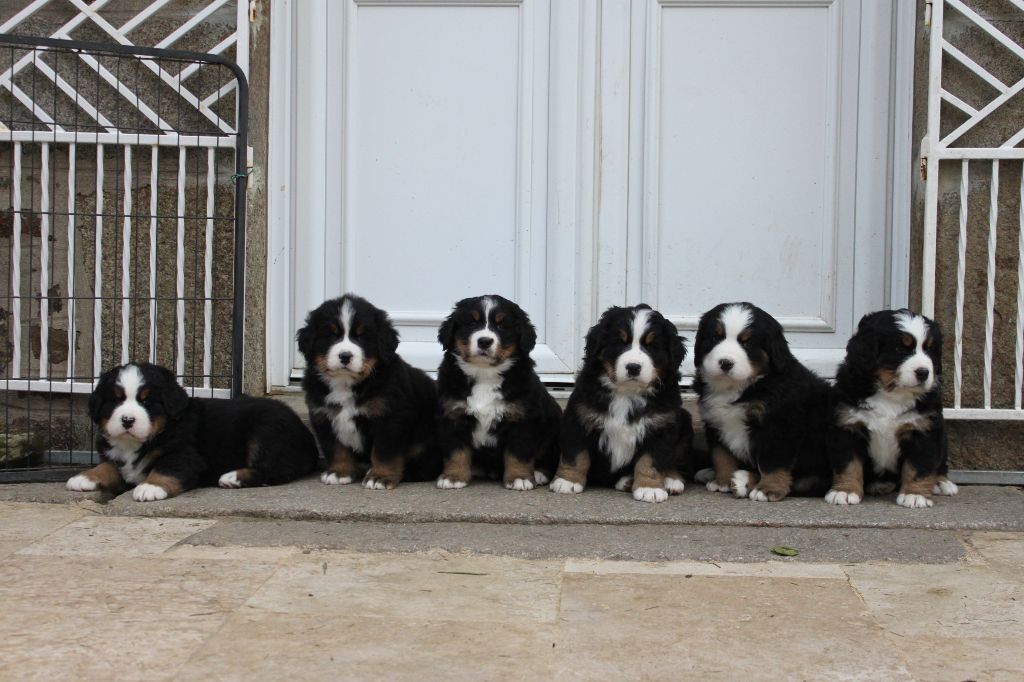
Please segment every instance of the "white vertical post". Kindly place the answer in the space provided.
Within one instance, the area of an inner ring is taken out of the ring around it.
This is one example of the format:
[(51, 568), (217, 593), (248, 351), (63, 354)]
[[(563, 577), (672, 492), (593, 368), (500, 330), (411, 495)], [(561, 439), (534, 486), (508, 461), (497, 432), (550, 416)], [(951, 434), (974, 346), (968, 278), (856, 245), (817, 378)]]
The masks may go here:
[(926, 137), (926, 175), (925, 212), (923, 230), (921, 287), (922, 291), (921, 313), (934, 319), (935, 275), (937, 236), (937, 209), (939, 162), (937, 151), (940, 141), (940, 131), (939, 122), (942, 61), (943, 19), (944, 1), (931, 4), (932, 12), (930, 34), (927, 107), (928, 111)]
[(132, 184), (132, 147), (127, 145), (124, 148), (124, 197), (123, 204), (124, 218), (122, 236), (122, 272), (121, 341), (121, 364), (129, 362), (130, 314), (131, 272), (131, 250), (132, 222), (131, 218), (132, 202), (131, 188)]
[(1024, 166), (1022, 169), (1019, 211), (1018, 269), (1015, 362), (1015, 386), (1014, 407), (1017, 411), (1022, 409), (1022, 393), (1024, 381)]
[(177, 270), (176, 278), (177, 316), (176, 373), (180, 382), (184, 378), (185, 330), (184, 281), (185, 198), (186, 172), (186, 151), (183, 147), (179, 149), (177, 195), (177, 256), (176, 260)]
[(70, 382), (75, 378), (76, 344), (75, 333), (75, 269), (76, 264), (75, 243), (76, 160), (76, 144), (70, 143), (68, 150), (68, 208), (67, 231), (67, 284), (68, 346), (67, 377)]
[(95, 233), (95, 261), (94, 294), (93, 349), (93, 376), (97, 378), (102, 371), (102, 327), (101, 323), (102, 311), (102, 289), (103, 217), (104, 153), (104, 147), (101, 143), (96, 148), (96, 210)]
[(21, 192), (22, 171), (21, 167), (22, 155), (22, 144), (17, 142), (14, 144), (13, 175), (13, 183), (12, 260), (11, 280), (12, 302), (12, 345), (11, 378), (17, 378), (21, 377), (21, 286), (20, 282), (21, 260), (22, 203)]
[(966, 259), (969, 182), (969, 162), (965, 158), (962, 162), (961, 173), (958, 256), (955, 323), (954, 376), (954, 409), (961, 408), (962, 389), (963, 312), (964, 300)]
[(208, 149), (207, 162), (207, 200), (206, 209), (207, 219), (206, 224), (204, 284), (204, 318), (203, 341), (204, 356), (203, 361), (203, 386), (207, 388), (211, 387), (212, 348), (211, 344), (212, 322), (212, 307), (213, 279), (212, 273), (214, 240), (214, 234), (215, 188), (214, 184), (215, 174), (215, 150), (212, 146)]
[(992, 403), (991, 396), (992, 358), (994, 321), (996, 258), (998, 213), (999, 161), (993, 159), (990, 194), (990, 220), (988, 245), (986, 319), (984, 358), (984, 409), (991, 409)]
[(159, 145), (153, 145), (151, 151), (150, 196), (150, 211), (149, 270), (149, 321), (149, 361), (155, 363), (156, 359), (157, 300), (157, 273), (156, 269), (158, 210), (158, 167)]
[(41, 239), (40, 254), (40, 333), (39, 378), (46, 379), (48, 375), (49, 315), (49, 247), (50, 225), (50, 197), (49, 193), (50, 163), (50, 145), (43, 142), (41, 146), (40, 203), (40, 235)]

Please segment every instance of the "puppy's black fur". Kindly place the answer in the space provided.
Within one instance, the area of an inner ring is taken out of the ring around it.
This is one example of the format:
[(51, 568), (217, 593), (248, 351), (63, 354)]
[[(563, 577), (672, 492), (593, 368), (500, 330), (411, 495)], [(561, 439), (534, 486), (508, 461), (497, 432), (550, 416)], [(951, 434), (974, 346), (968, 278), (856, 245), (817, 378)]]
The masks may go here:
[[(402, 480), (422, 481), (435, 479), (441, 471), (441, 460), (436, 444), (435, 430), (439, 407), (435, 383), (424, 372), (411, 366), (397, 354), (398, 334), (385, 312), (358, 296), (348, 294), (326, 301), (307, 315), (305, 326), (297, 333), (298, 346), (307, 361), (302, 383), (316, 440), (327, 462), (327, 470), (321, 478), (326, 483), (348, 483), (365, 471), (363, 486), (372, 489), (391, 489)], [(362, 362), (359, 372), (348, 371), (328, 355), (339, 351), (359, 355)]]
[(443, 488), (460, 488), (469, 483), (473, 465), (490, 477), (500, 477), (508, 489), (531, 489), (550, 480), (558, 461), (558, 431), (561, 409), (537, 376), (530, 354), (536, 344), (536, 332), (527, 314), (515, 303), (497, 294), (463, 299), (456, 304), (452, 312), (439, 328), (438, 339), (446, 352), (438, 370), (438, 385), (443, 414), (439, 424), (439, 444), (445, 457), (445, 467), (437, 486)]
[(942, 334), (937, 322), (906, 310), (887, 310), (864, 315), (848, 344), (845, 360), (839, 367), (832, 393), (832, 410), (828, 449), (834, 475), (833, 487), (825, 499), (834, 504), (857, 503), (867, 493), (886, 493), (899, 486), (901, 504), (908, 506), (930, 506), (932, 494), (955, 494), (957, 487), (946, 478), (948, 451), (943, 417), (941, 392)]
[[(780, 323), (768, 313), (750, 303), (719, 304), (700, 318), (695, 344), (696, 375), (694, 387), (698, 395), (708, 447), (715, 467), (715, 480), (708, 483), (708, 488), (758, 500), (779, 500), (794, 491), (805, 494), (821, 494), (830, 476), (825, 447), (828, 418), (828, 384), (796, 359), (790, 350)], [(738, 381), (731, 375), (741, 368), (750, 368)], [(736, 471), (747, 472), (736, 477)]]
[[(136, 499), (161, 499), (198, 486), (221, 484), (224, 488), (284, 484), (308, 473), (315, 466), (317, 454), (312, 435), (293, 411), (280, 402), (265, 398), (212, 399), (190, 398), (170, 370), (150, 363), (133, 363), (113, 368), (103, 374), (89, 400), (90, 417), (100, 427), (96, 445), (102, 464), (71, 480), (87, 478), (101, 488), (117, 489), (126, 483), (135, 485), (145, 483), (161, 488), (165, 494), (151, 491), (154, 496)], [(143, 409), (153, 427), (142, 442), (128, 438), (111, 438), (106, 428), (113, 413), (131, 402), (134, 406), (133, 416)], [(120, 380), (124, 372), (133, 372), (134, 378), (128, 395)]]
[[(580, 492), (586, 484), (632, 489), (635, 498), (659, 502), (667, 497), (666, 483), (674, 494), (683, 490), (681, 472), (687, 469), (693, 434), (692, 420), (681, 404), (679, 367), (686, 355), (685, 343), (673, 324), (645, 304), (632, 307), (611, 307), (586, 334), (583, 363), (562, 420), (560, 465), (551, 489), (557, 492)], [(637, 381), (630, 381), (630, 371), (637, 373)], [(649, 383), (639, 381), (646, 372)]]

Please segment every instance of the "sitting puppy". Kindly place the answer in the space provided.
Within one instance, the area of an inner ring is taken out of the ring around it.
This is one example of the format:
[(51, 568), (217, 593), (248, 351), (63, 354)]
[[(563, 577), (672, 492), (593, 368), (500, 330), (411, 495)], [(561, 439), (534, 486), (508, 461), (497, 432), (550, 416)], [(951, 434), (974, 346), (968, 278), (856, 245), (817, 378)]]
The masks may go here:
[(779, 321), (750, 303), (729, 303), (716, 306), (701, 317), (695, 342), (696, 390), (715, 476), (706, 483), (710, 491), (728, 492), (757, 501), (780, 501), (792, 491), (807, 493), (827, 485), (829, 473), (825, 444), (828, 416), (828, 384), (800, 363), (790, 351)]
[(866, 489), (869, 494), (886, 494), (893, 491), (899, 478), (898, 504), (907, 507), (931, 507), (931, 495), (955, 495), (959, 488), (947, 478), (947, 449), (940, 391), (941, 357), (941, 330), (934, 321), (906, 310), (877, 312), (864, 316), (847, 347), (846, 358), (839, 368), (833, 392), (833, 409), (828, 448), (833, 470), (833, 485), (825, 498), (828, 503), (842, 505), (860, 503)]
[(586, 335), (583, 365), (562, 420), (561, 460), (550, 490), (562, 493), (581, 493), (586, 484), (613, 485), (620, 490), (631, 491), (635, 500), (660, 503), (685, 488), (680, 472), (689, 455), (693, 437), (692, 420), (681, 404), (679, 367), (685, 356), (685, 346), (674, 325), (648, 306), (642, 304), (631, 308), (611, 307)]
[(468, 485), (474, 463), (487, 473), (501, 475), (506, 489), (529, 490), (548, 482), (558, 461), (558, 430), (561, 411), (557, 403), (541, 383), (529, 354), (536, 342), (536, 332), (526, 313), (516, 304), (497, 294), (460, 300), (438, 331), (438, 339), (446, 352), (438, 370), (438, 384), (443, 413), (438, 429), (440, 446), (445, 458), (444, 469), (436, 484), (441, 489), (458, 489)]
[(397, 355), (398, 335), (386, 313), (359, 297), (348, 294), (325, 302), (307, 315), (306, 324), (297, 334), (298, 347), (305, 357), (307, 364), (302, 382), (313, 430), (328, 465), (320, 480), (327, 484), (348, 484), (364, 471), (363, 487), (370, 489), (392, 489), (403, 480), (433, 480), (440, 473), (440, 457), (435, 446), (435, 424), (439, 408), (435, 384), (424, 372), (411, 366)]
[(102, 375), (89, 401), (90, 418), (100, 427), (96, 445), (101, 464), (66, 481), (68, 491), (118, 490), (126, 484), (134, 485), (133, 496), (136, 501), (162, 500), (198, 486), (217, 484), (221, 487), (234, 488), (287, 483), (311, 471), (317, 460), (316, 443), (298, 416), (287, 406), (269, 398), (210, 399), (190, 398), (170, 370), (146, 362), (113, 368)]

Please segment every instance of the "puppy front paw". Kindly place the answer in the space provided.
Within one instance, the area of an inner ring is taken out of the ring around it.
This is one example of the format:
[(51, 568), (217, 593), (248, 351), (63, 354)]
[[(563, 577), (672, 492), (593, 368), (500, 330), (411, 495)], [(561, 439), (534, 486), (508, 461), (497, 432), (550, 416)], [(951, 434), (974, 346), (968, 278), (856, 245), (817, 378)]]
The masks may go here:
[(897, 497), (896, 504), (909, 508), (925, 508), (933, 506), (933, 501), (924, 495), (907, 493), (900, 493)]
[(162, 500), (168, 498), (168, 492), (163, 487), (148, 483), (141, 483), (134, 488), (132, 495), (134, 500), (139, 502), (156, 501)]
[(441, 475), (436, 482), (437, 488), (450, 490), (466, 488), (468, 481), (459, 480)]
[(349, 475), (341, 475), (337, 473), (329, 471), (326, 471), (321, 473), (320, 479), (322, 483), (329, 485), (345, 485), (353, 483), (353, 477)]
[(540, 470), (535, 470), (533, 475), (534, 481), (538, 486), (542, 486), (548, 484), (550, 480), (549, 476)]
[(390, 490), (395, 488), (401, 480), (395, 476), (379, 474), (372, 469), (364, 477), (362, 485), (365, 489), (372, 490)]
[(616, 483), (614, 487), (616, 491), (624, 492), (628, 492), (632, 490), (633, 482), (633, 476), (622, 476)]
[(668, 492), (664, 488), (646, 487), (639, 487), (633, 490), (633, 498), (638, 501), (658, 503), (668, 499)]
[(82, 474), (77, 474), (66, 481), (66, 489), (70, 491), (81, 492), (89, 492), (97, 490), (99, 488), (98, 483)]
[(735, 471), (730, 481), (729, 487), (735, 497), (740, 498), (744, 498), (748, 496), (750, 491), (750, 485), (751, 475), (749, 471), (740, 469)]
[(534, 489), (535, 485), (533, 478), (516, 478), (504, 482), (505, 488), (509, 490), (526, 491)]
[(933, 489), (933, 495), (952, 496), (958, 494), (959, 491), (958, 486), (947, 478), (941, 478), (935, 485)]
[(680, 478), (666, 477), (664, 481), (664, 485), (667, 491), (671, 495), (677, 495), (683, 493), (685, 489), (685, 482)]
[(710, 483), (715, 481), (716, 477), (715, 470), (709, 467), (697, 471), (694, 477), (694, 481), (698, 483)]
[(583, 484), (578, 483), (574, 483), (566, 479), (556, 476), (551, 483), (549, 487), (552, 492), (569, 494), (574, 493), (579, 493), (583, 492), (584, 488)]
[(231, 488), (231, 489), (244, 487), (238, 476), (236, 471), (229, 471), (221, 476), (218, 481), (218, 486), (222, 488)]
[(726, 493), (730, 492), (730, 484), (719, 484), (717, 481), (713, 480), (705, 483), (705, 486), (708, 491), (715, 492), (719, 492)]
[(855, 505), (861, 503), (861, 496), (854, 492), (841, 491), (832, 489), (825, 496), (824, 500), (831, 505)]

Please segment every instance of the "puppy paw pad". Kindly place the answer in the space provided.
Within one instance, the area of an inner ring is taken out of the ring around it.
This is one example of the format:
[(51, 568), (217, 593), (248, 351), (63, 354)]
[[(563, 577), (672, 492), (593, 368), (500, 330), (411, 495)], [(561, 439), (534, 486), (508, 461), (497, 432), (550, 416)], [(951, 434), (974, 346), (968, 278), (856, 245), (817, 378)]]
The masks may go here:
[(142, 483), (134, 488), (132, 495), (134, 500), (140, 502), (164, 500), (168, 497), (167, 491), (162, 487), (157, 485), (146, 483)]
[(322, 472), (320, 478), (321, 482), (328, 485), (345, 485), (353, 482), (353, 478), (350, 476), (343, 476), (333, 472)]
[(933, 491), (934, 495), (952, 496), (958, 494), (959, 490), (957, 485), (948, 479), (944, 479), (935, 484)]
[(517, 478), (504, 484), (506, 489), (520, 491), (525, 491), (532, 490), (535, 486), (534, 481), (530, 478)]
[(98, 484), (81, 473), (70, 478), (66, 483), (66, 489), (70, 491), (85, 492), (94, 491), (98, 489)]
[(674, 495), (681, 494), (685, 489), (685, 482), (681, 479), (670, 477), (665, 477), (664, 485), (669, 494)]
[(668, 499), (668, 492), (664, 488), (644, 487), (640, 487), (633, 491), (633, 498), (638, 501), (658, 503)]
[(716, 477), (715, 470), (712, 468), (705, 468), (696, 472), (694, 479), (696, 483), (705, 483), (705, 484), (714, 482)]
[(436, 484), (439, 489), (461, 489), (467, 487), (467, 481), (454, 480), (443, 476), (438, 478)]
[(633, 476), (622, 476), (616, 483), (614, 487), (618, 491), (630, 491), (632, 487), (633, 483)]
[(925, 508), (933, 506), (933, 501), (925, 496), (917, 494), (906, 494), (902, 493), (897, 496), (896, 504), (909, 508)]
[(557, 477), (550, 483), (550, 491), (558, 493), (581, 493), (584, 488), (583, 484), (575, 483), (559, 477)]
[(835, 505), (853, 505), (861, 503), (861, 496), (855, 493), (835, 490), (830, 490), (825, 496), (825, 500), (828, 504)]
[(218, 486), (222, 488), (242, 488), (242, 483), (239, 479), (236, 471), (229, 471), (221, 476), (218, 481)]

